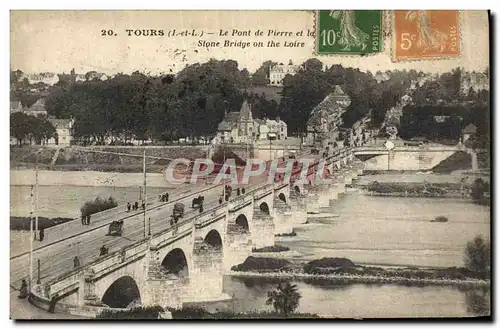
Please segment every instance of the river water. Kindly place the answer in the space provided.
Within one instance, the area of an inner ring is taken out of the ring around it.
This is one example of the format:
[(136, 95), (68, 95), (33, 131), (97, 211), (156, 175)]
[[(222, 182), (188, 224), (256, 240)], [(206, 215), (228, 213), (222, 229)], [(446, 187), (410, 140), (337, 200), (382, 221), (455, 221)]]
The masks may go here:
[[(299, 260), (317, 259), (323, 257), (346, 257), (358, 264), (365, 264), (413, 266), (463, 266), (463, 247), (478, 234), (490, 238), (490, 208), (462, 200), (426, 198), (376, 197), (354, 192), (342, 196), (329, 207), (322, 210), (322, 217), (309, 218), (307, 223), (294, 228), (298, 236), (277, 238), (277, 243), (288, 246), (298, 254), (293, 257)], [(302, 297), (297, 311), (332, 317), (437, 317), (478, 315), (488, 309), (487, 303), (489, 292), (482, 289), (431, 286), (411, 287), (392, 284), (377, 285), (358, 284), (340, 285), (322, 281), (311, 282), (297, 281), (298, 289)], [(39, 200), (40, 216), (77, 217), (82, 203), (98, 196), (104, 197), (113, 196), (120, 204), (139, 198), (139, 188), (83, 187), (41, 186)], [(266, 305), (267, 293), (276, 286), (276, 281), (265, 279), (245, 279), (226, 276), (224, 280), (224, 293), (234, 296), (232, 301), (203, 304), (208, 310), (225, 309), (239, 311), (270, 310), (271, 306)], [(29, 186), (11, 186), (11, 216), (28, 216), (30, 209)], [(446, 223), (430, 223), (437, 216), (446, 216), (450, 220)], [(161, 188), (148, 189), (148, 196), (166, 191)]]
[[(324, 257), (346, 257), (358, 264), (373, 264), (391, 266), (463, 266), (463, 252), (465, 244), (479, 234), (489, 238), (490, 228), (490, 215), (489, 208), (461, 200), (426, 198), (375, 197), (355, 193), (340, 197), (332, 206), (321, 211), (332, 216), (317, 218), (309, 218), (308, 223), (295, 228), (296, 236), (277, 239), (277, 243), (287, 246), (301, 255), (293, 256), (298, 260), (309, 260)], [(296, 281), (302, 298), (297, 311), (304, 313), (315, 313), (321, 316), (347, 318), (422, 317), (461, 317), (482, 315), (489, 310), (489, 290), (484, 288), (461, 288), (449, 286), (435, 286), (411, 287), (393, 284), (356, 284), (342, 285), (321, 281), (310, 282)], [(224, 279), (224, 292), (233, 296), (233, 301), (202, 305), (210, 310), (223, 309), (238, 311), (271, 310), (271, 306), (265, 305), (267, 293), (276, 287), (277, 281), (268, 279), (226, 277)], [(430, 223), (437, 216), (446, 216), (450, 220), (446, 223)]]

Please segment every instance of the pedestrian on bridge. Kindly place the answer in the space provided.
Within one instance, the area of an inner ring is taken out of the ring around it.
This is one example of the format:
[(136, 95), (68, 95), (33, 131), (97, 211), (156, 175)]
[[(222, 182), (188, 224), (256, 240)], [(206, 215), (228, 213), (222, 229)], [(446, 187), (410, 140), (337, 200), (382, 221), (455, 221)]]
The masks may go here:
[(21, 285), (19, 292), (20, 292), (18, 298), (23, 299), (27, 298), (28, 296), (28, 290), (27, 283), (25, 279), (23, 279)]
[(44, 237), (44, 228), (41, 228), (39, 234), (39, 241), (43, 241)]
[(81, 221), (82, 225), (85, 225), (86, 216), (84, 215), (81, 216)]
[(108, 248), (104, 245), (100, 248), (100, 252), (99, 256), (103, 256), (108, 254)]
[(135, 211), (136, 210), (138, 210), (138, 205), (139, 205), (137, 200), (134, 204)]
[(86, 225), (90, 225), (91, 215), (88, 215), (86, 219)]
[(127, 212), (130, 212), (131, 208), (131, 205), (129, 201), (127, 204)]
[(142, 210), (145, 210), (145, 206), (146, 208), (145, 202), (142, 202)]
[(73, 260), (74, 264), (74, 268), (79, 268), (80, 266), (80, 261), (78, 257), (79, 256), (75, 256)]

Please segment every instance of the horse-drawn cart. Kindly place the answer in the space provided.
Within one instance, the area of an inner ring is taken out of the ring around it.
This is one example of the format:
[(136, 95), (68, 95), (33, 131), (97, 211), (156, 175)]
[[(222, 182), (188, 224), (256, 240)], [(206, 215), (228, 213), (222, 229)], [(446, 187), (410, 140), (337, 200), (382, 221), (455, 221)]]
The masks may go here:
[(122, 220), (116, 221), (111, 222), (111, 223), (109, 226), (108, 235), (113, 236), (121, 236), (123, 231), (123, 218)]

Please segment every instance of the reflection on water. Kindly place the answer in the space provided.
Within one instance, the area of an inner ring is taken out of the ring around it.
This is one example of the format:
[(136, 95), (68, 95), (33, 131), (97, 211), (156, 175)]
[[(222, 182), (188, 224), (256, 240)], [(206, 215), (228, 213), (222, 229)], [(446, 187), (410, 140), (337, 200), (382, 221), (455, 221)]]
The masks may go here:
[[(299, 292), (302, 296), (297, 312), (306, 313), (314, 313), (326, 317), (353, 318), (422, 317), (465, 317), (489, 314), (489, 288), (461, 288), (449, 286), (432, 286), (410, 287), (392, 284), (344, 284), (332, 283), (325, 280), (309, 280), (307, 281), (295, 281)], [(273, 307), (265, 304), (268, 292), (274, 289), (281, 280), (266, 278), (239, 278), (226, 276), (224, 280), (224, 293), (233, 296), (233, 301), (212, 303), (203, 305), (208, 311), (223, 310), (231, 310), (236, 312), (255, 311), (270, 311)]]
[(490, 291), (490, 287), (486, 287), (476, 288), (478, 289), (470, 290), (465, 292), (465, 296), (467, 305), (467, 310), (471, 315), (478, 316), (485, 316), (490, 315), (491, 309)]

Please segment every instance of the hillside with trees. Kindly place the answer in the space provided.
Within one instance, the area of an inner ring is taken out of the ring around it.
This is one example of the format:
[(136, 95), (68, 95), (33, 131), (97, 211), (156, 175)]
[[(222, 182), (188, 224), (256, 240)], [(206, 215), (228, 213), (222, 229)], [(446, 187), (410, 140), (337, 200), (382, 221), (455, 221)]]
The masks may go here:
[[(423, 72), (399, 70), (373, 73), (336, 65), (327, 68), (320, 60), (312, 58), (301, 64), (303, 68), (294, 75), (285, 76), (282, 90), (267, 91), (267, 71), (274, 62), (268, 60), (252, 75), (245, 69), (240, 69), (238, 63), (232, 60), (212, 60), (187, 66), (175, 75), (150, 76), (137, 71), (131, 74), (118, 74), (109, 80), (89, 79), (75, 83), (60, 81), (49, 89), (46, 104), (49, 115), (59, 118), (75, 118), (74, 135), (82, 143), (102, 143), (108, 135), (127, 143), (132, 138), (141, 140), (152, 139), (156, 144), (186, 137), (195, 138), (213, 136), (226, 111), (238, 111), (244, 98), (253, 106), (253, 116), (259, 118), (274, 118), (278, 116), (288, 124), (288, 131), (291, 135), (304, 132), (312, 109), (339, 85), (351, 98), (351, 103), (343, 115), (343, 126), (348, 127), (371, 111), (373, 127), (380, 127), (388, 110), (397, 104), (413, 82), (424, 76)], [(464, 71), (457, 69), (439, 76), (438, 80), (427, 81), (413, 92), (414, 107), (432, 106), (439, 100), (450, 103), (458, 98), (460, 86), (459, 80)], [(26, 79), (19, 79), (23, 72), (12, 71), (11, 93), (13, 98), (27, 97), (28, 92), (23, 92)], [(476, 93), (472, 90), (464, 99), (470, 101), (468, 107), (484, 105), (489, 95), (487, 91)], [(482, 110), (476, 116), (473, 122), (486, 121), (486, 112)], [(418, 116), (409, 120), (408, 136), (412, 136), (411, 126), (416, 127), (412, 122), (422, 120)], [(384, 79), (377, 79), (383, 73)], [(456, 135), (455, 129), (449, 134)], [(49, 135), (44, 132), (37, 135)]]

